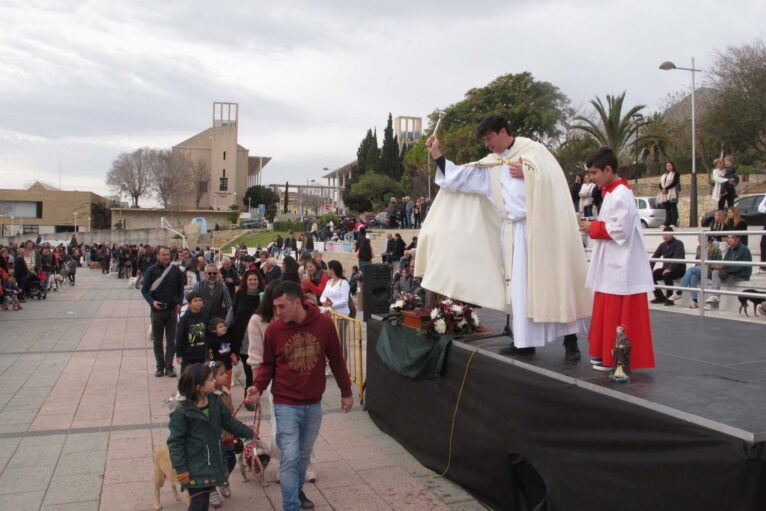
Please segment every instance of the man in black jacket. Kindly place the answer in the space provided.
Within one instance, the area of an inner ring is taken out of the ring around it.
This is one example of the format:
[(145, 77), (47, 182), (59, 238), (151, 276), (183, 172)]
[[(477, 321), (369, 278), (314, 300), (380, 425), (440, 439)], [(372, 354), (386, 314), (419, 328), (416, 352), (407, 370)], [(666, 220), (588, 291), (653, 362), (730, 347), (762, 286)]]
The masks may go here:
[[(156, 253), (157, 263), (149, 267), (145, 275), (141, 290), (144, 297), (151, 307), (151, 322), (156, 368), (155, 377), (165, 376), (176, 377), (173, 367), (173, 360), (175, 353), (175, 343), (178, 320), (178, 313), (180, 313), (185, 282), (185, 277), (177, 266), (170, 264), (170, 251), (167, 247), (159, 246)], [(166, 340), (166, 348), (163, 353), (163, 333)]]
[[(663, 241), (656, 249), (652, 257), (656, 258), (679, 259), (685, 259), (685, 248), (683, 242), (673, 237), (671, 227), (666, 227), (662, 230), (668, 235), (663, 235)], [(679, 279), (684, 276), (686, 269), (686, 264), (678, 262), (664, 262), (662, 268), (654, 269), (654, 262), (649, 263), (653, 270), (653, 276), (654, 284), (657, 284), (660, 279), (668, 286), (672, 286), (675, 279)], [(673, 306), (674, 302), (669, 299), (673, 292), (672, 290), (667, 290), (664, 296), (661, 289), (654, 289), (655, 299), (651, 300), (651, 303), (656, 304), (662, 303), (667, 306)]]

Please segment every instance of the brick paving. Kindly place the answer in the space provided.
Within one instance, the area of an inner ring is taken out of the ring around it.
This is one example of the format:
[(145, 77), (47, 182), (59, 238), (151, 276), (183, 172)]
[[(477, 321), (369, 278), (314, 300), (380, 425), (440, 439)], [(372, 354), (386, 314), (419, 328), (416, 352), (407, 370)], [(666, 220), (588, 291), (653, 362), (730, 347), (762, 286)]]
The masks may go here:
[[(30, 510), (125, 511), (153, 509), (153, 449), (166, 441), (168, 411), (163, 401), (175, 391), (176, 379), (154, 377), (154, 360), (148, 335), (148, 308), (137, 290), (127, 288), (127, 281), (104, 277), (100, 273), (80, 268), (76, 287), (67, 286), (44, 301), (27, 302), (21, 312), (0, 312), (0, 510)], [(340, 412), (338, 389), (330, 380), (323, 404), (325, 415), (315, 450), (316, 484), (306, 484), (306, 492), (320, 510), (479, 510), (485, 508), (459, 487), (422, 466), (393, 439), (379, 431), (359, 405), (348, 415)], [(236, 469), (231, 478), (233, 497), (224, 501), (223, 510), (281, 510), (279, 484), (271, 482), (264, 487), (252, 480), (243, 483)], [(160, 493), (163, 510), (182, 510), (186, 507), (175, 501), (167, 482)], [(276, 462), (267, 468), (266, 481), (272, 481), (277, 470)], [(265, 413), (261, 438), (269, 438), (269, 424)], [(242, 388), (234, 387), (235, 400), (242, 396)], [(240, 414), (241, 420), (252, 421), (252, 414)]]

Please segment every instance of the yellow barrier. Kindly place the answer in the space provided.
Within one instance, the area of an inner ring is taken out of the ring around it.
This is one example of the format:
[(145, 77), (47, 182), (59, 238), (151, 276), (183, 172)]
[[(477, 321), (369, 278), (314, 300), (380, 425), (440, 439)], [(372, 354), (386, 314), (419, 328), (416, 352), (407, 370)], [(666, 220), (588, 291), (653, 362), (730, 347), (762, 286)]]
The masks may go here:
[(359, 402), (363, 404), (364, 392), (364, 371), (362, 330), (361, 323), (355, 319), (330, 310), (328, 312), (334, 323), (341, 343), (344, 359), (346, 362), (352, 383), (359, 387)]

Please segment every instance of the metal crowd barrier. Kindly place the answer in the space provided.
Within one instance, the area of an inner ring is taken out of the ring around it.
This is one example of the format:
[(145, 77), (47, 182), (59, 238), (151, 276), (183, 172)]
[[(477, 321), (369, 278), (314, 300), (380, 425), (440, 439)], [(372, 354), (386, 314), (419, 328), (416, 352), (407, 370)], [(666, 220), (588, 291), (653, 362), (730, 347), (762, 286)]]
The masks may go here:
[[(712, 265), (739, 266), (750, 266), (756, 268), (765, 265), (759, 261), (729, 261), (708, 259), (708, 247), (707, 238), (712, 236), (717, 237), (730, 235), (749, 236), (756, 239), (758, 235), (766, 235), (766, 230), (720, 231), (691, 230), (685, 231), (674, 231), (670, 233), (665, 233), (661, 229), (657, 231), (643, 231), (644, 236), (662, 236), (671, 233), (675, 237), (682, 236), (698, 236), (702, 238), (698, 241), (701, 245), (700, 252), (700, 259), (689, 259), (649, 258), (650, 262), (658, 263), (675, 262), (695, 265), (700, 263), (701, 275), (698, 288), (693, 288), (678, 286), (667, 286), (663, 284), (655, 284), (656, 289), (690, 292), (694, 291), (699, 292), (699, 316), (705, 316), (705, 296), (715, 296), (722, 295), (752, 298), (764, 298), (764, 294), (747, 293), (743, 291), (713, 290), (706, 287), (708, 267)], [(751, 281), (740, 280), (740, 284)]]
[(358, 386), (359, 390), (359, 397), (360, 405), (364, 401), (364, 375), (363, 342), (361, 322), (355, 319), (330, 310), (328, 313), (334, 322), (341, 344), (344, 359), (346, 363), (352, 383)]

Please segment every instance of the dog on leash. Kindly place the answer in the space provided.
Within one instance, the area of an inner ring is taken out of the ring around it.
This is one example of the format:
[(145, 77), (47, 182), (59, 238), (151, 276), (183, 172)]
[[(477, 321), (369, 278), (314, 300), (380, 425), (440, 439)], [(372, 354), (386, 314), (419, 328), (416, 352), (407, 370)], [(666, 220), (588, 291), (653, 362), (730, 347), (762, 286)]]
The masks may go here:
[[(177, 481), (177, 473), (173, 468), (170, 460), (169, 451), (167, 444), (163, 444), (155, 451), (154, 460), (154, 509), (157, 510), (163, 509), (160, 502), (160, 490), (166, 479), (169, 481), (176, 501), (181, 501), (176, 487)], [(188, 492), (182, 492), (185, 505), (188, 506), (190, 502)]]
[[(752, 302), (754, 311), (754, 316), (758, 316), (758, 306), (766, 302), (766, 296), (764, 298), (760, 298), (744, 297), (740, 296), (738, 299), (740, 303), (739, 314), (742, 314), (743, 310), (747, 317), (749, 317), (747, 309), (748, 309), (748, 302)], [(746, 289), (742, 292), (757, 294), (762, 294), (766, 295), (765, 293), (754, 289)]]
[(247, 481), (247, 471), (251, 472), (255, 478), (260, 481), (262, 487), (269, 486), (264, 477), (266, 469), (270, 461), (270, 454), (259, 437), (255, 440), (250, 440), (245, 443), (243, 452), (236, 457), (243, 483)]
[(128, 280), (128, 288), (136, 288), (137, 278), (138, 277), (130, 277)]

